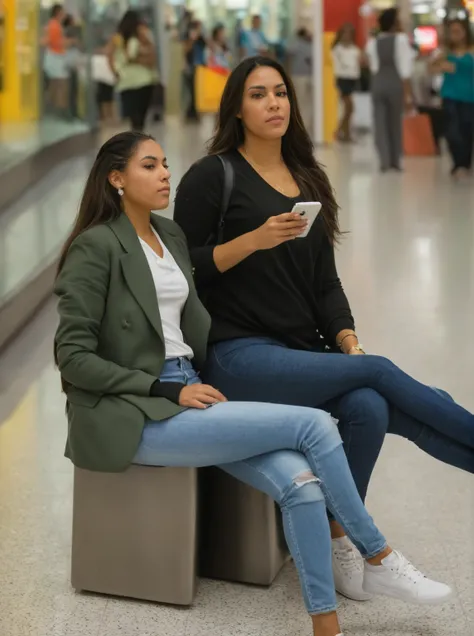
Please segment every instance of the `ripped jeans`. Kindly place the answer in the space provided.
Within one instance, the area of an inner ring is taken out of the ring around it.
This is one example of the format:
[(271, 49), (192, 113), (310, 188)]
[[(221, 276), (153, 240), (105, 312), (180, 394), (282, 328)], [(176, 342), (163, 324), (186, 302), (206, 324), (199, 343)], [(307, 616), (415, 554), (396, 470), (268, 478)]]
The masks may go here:
[[(386, 547), (386, 541), (362, 503), (350, 471), (337, 427), (330, 415), (323, 411), (310, 408), (259, 403), (228, 402), (217, 404), (205, 410), (189, 409), (172, 418), (159, 422), (147, 422), (134, 463), (148, 465), (201, 467), (216, 465), (236, 478), (271, 496), (281, 508), (286, 541), (297, 568), (307, 610), (311, 614), (327, 613), (336, 610), (336, 597), (332, 570), (330, 529), (326, 511), (326, 505), (365, 558), (376, 556)], [(161, 380), (193, 384), (201, 381), (187, 358), (166, 361)]]

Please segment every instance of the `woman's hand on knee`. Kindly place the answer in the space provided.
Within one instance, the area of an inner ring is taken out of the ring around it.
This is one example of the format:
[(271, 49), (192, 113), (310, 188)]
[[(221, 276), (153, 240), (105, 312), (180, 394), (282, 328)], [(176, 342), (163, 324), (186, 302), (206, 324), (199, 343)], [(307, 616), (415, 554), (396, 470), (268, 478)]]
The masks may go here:
[(200, 384), (195, 384), (184, 387), (181, 391), (179, 397), (179, 402), (180, 406), (199, 409), (205, 409), (214, 404), (227, 401), (224, 395), (210, 385)]

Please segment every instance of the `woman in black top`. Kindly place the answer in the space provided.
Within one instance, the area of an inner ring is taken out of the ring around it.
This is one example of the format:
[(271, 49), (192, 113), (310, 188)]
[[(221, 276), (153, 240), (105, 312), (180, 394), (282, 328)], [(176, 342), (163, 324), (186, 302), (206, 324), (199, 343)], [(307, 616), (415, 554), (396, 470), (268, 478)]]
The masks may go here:
[[(444, 393), (417, 382), (384, 357), (365, 355), (355, 332), (354, 321), (335, 266), (334, 247), (340, 237), (338, 209), (328, 178), (314, 158), (313, 148), (301, 118), (291, 81), (280, 65), (266, 58), (251, 58), (241, 63), (230, 77), (223, 96), (216, 133), (207, 157), (193, 166), (183, 178), (176, 197), (175, 218), (187, 236), (194, 266), (196, 284), (212, 317), (211, 346), (205, 377), (208, 382), (220, 388), (230, 399), (271, 402), (324, 408), (337, 417), (353, 475), (363, 500), (386, 433), (390, 432), (406, 437), (434, 457), (473, 473), (474, 469), (474, 416)], [(362, 589), (360, 562), (338, 523), (332, 521), (334, 564), (337, 590), (353, 599), (362, 600), (369, 598)], [(235, 180), (225, 218), (222, 244), (215, 245), (224, 190), (224, 175), (219, 154), (232, 163)], [(307, 238), (298, 239), (305, 222), (290, 212), (297, 201), (320, 201), (324, 205)]]

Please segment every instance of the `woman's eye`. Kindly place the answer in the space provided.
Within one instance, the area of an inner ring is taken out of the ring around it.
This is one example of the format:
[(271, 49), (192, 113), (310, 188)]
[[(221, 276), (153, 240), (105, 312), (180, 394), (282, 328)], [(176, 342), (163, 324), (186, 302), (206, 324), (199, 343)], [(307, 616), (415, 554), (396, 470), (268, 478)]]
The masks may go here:
[(262, 93), (255, 93), (251, 95), (251, 99), (259, 99), (264, 96), (263, 95)]
[(146, 170), (151, 170), (155, 167), (154, 164), (149, 164), (144, 166)]
[(288, 95), (287, 91), (281, 91), (276, 95), (279, 97), (287, 97)]

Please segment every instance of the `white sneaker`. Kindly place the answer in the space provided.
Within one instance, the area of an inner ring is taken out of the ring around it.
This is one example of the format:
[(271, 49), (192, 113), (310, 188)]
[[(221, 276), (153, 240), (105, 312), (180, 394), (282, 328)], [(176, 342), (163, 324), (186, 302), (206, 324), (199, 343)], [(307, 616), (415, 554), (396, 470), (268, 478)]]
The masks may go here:
[(450, 587), (442, 583), (431, 580), (424, 575), (417, 569), (399, 552), (394, 551), (384, 559), (381, 566), (375, 566), (365, 563), (365, 570), (363, 588), (367, 593), (383, 595), (418, 604), (436, 604), (445, 602), (454, 594)]
[(371, 599), (372, 595), (363, 590), (364, 569), (362, 559), (359, 553), (347, 537), (332, 540), (332, 559), (335, 587), (340, 594), (350, 599), (357, 601), (366, 601)]

